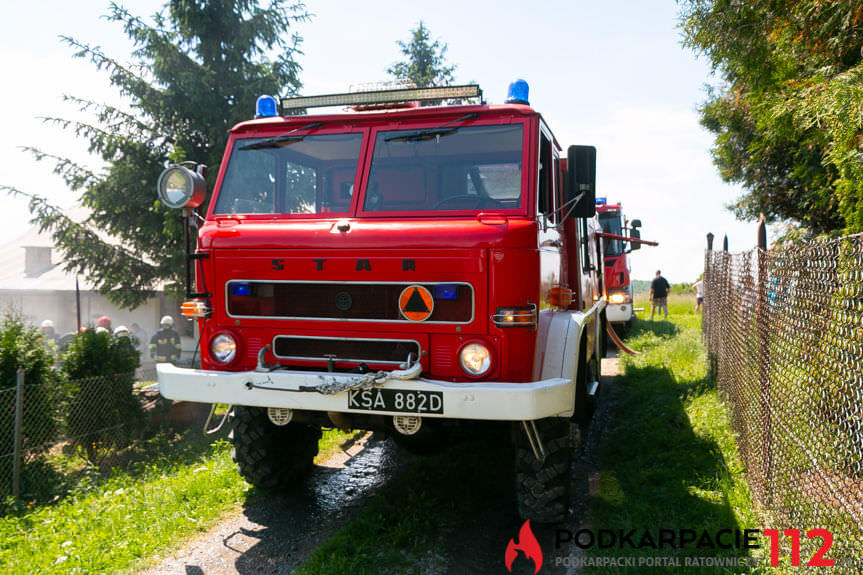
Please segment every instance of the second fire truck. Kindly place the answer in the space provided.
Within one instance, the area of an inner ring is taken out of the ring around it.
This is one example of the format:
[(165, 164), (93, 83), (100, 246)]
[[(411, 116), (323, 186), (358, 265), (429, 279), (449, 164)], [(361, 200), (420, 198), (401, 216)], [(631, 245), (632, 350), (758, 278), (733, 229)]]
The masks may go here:
[(608, 304), (605, 311), (607, 320), (618, 335), (622, 336), (631, 329), (635, 318), (635, 310), (633, 306), (633, 290), (631, 280), (631, 269), (629, 257), (631, 252), (641, 248), (640, 231), (641, 221), (637, 219), (628, 222), (623, 215), (621, 203), (610, 204), (603, 198), (596, 198), (596, 208), (603, 235), (604, 275)]

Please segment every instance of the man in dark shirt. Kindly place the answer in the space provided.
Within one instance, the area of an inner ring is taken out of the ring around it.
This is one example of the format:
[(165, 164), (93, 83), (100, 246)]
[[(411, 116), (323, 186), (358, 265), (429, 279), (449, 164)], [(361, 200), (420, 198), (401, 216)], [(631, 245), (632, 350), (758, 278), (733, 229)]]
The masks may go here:
[(664, 310), (664, 317), (668, 318), (667, 297), (670, 286), (666, 279), (661, 276), (661, 271), (657, 269), (655, 278), (651, 282), (649, 297), (652, 301), (651, 312), (651, 320), (653, 320), (654, 314), (658, 307), (661, 314)]
[(160, 320), (160, 328), (152, 337), (150, 341), (150, 356), (158, 362), (167, 362), (174, 363), (180, 358), (181, 350), (181, 342), (179, 334), (173, 328), (173, 317), (166, 315)]

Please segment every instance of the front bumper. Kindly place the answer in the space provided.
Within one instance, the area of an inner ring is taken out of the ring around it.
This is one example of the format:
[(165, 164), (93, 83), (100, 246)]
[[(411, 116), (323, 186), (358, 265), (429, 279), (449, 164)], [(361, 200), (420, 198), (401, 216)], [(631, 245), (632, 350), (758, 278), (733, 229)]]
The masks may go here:
[(360, 374), (311, 372), (280, 370), (269, 372), (227, 372), (180, 368), (170, 364), (162, 363), (157, 365), (159, 392), (168, 399), (207, 403), (268, 407), (280, 407), (299, 410), (401, 416), (418, 415), (429, 417), (476, 420), (521, 421), (573, 413), (574, 404), (574, 381), (562, 377), (527, 383), (482, 382), (470, 383), (453, 383), (420, 378), (409, 380), (389, 380), (378, 387), (407, 391), (421, 391), (440, 392), (443, 396), (443, 413), (406, 413), (402, 411), (372, 411), (350, 408), (348, 391), (327, 395), (314, 391), (318, 386), (336, 383), (352, 383), (362, 378)]
[(631, 303), (623, 304), (613, 304), (609, 303), (605, 309), (607, 320), (612, 323), (628, 322), (632, 320), (633, 316), (633, 308)]

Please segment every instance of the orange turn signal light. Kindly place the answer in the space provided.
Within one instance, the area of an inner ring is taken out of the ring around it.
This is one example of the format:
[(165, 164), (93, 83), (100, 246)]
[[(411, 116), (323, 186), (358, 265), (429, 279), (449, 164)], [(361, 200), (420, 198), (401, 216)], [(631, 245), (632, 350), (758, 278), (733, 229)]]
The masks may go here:
[(574, 291), (566, 286), (556, 285), (551, 287), (547, 295), (547, 300), (552, 306), (565, 309), (571, 305), (574, 299)]
[(535, 327), (537, 324), (537, 305), (531, 304), (532, 305), (520, 307), (501, 308), (495, 309), (495, 314), (491, 317), (493, 324), (499, 327)]
[(197, 318), (205, 318), (210, 316), (212, 310), (206, 301), (202, 300), (186, 300), (181, 305), (181, 316), (192, 319)]

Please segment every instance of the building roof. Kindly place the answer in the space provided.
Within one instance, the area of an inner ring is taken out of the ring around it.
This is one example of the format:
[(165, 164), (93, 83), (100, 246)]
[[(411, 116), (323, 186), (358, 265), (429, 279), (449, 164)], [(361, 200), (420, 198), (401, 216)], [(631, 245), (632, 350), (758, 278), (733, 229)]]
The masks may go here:
[[(34, 226), (25, 233), (8, 243), (0, 245), (0, 291), (26, 292), (41, 291), (75, 291), (75, 274), (64, 271), (62, 267), (62, 253), (54, 247), (50, 231), (40, 232), (38, 226)], [(86, 217), (87, 212), (85, 208), (78, 207), (68, 211), (66, 215), (79, 222)], [(94, 285), (84, 276), (78, 276), (78, 285), (81, 290), (95, 290)]]
[[(75, 291), (76, 274), (67, 272), (63, 268), (63, 253), (54, 246), (51, 230), (40, 232), (38, 226), (34, 226), (19, 237), (5, 244), (0, 244), (0, 292), (58, 291)], [(64, 211), (65, 216), (76, 222), (85, 223), (90, 214), (90, 210), (84, 206), (78, 205)], [(89, 228), (108, 244), (121, 245), (121, 240), (111, 235), (105, 230)], [(95, 285), (83, 274), (77, 276), (79, 290), (98, 291)], [(155, 290), (164, 290), (164, 282), (157, 282)], [(150, 262), (149, 258), (143, 256), (144, 260)]]
[[(25, 233), (8, 243), (0, 245), (0, 291), (9, 292), (56, 291), (75, 291), (76, 274), (67, 272), (63, 268), (63, 252), (54, 246), (51, 230), (40, 232), (38, 226), (34, 225)], [(65, 215), (74, 221), (81, 223), (86, 221), (90, 213), (89, 209), (79, 205), (65, 211)], [(79, 290), (97, 291), (95, 285), (84, 275), (77, 275)], [(120, 240), (110, 235), (103, 230), (94, 231), (105, 242), (116, 245), (120, 244)], [(163, 289), (164, 285), (160, 282), (156, 289)]]

